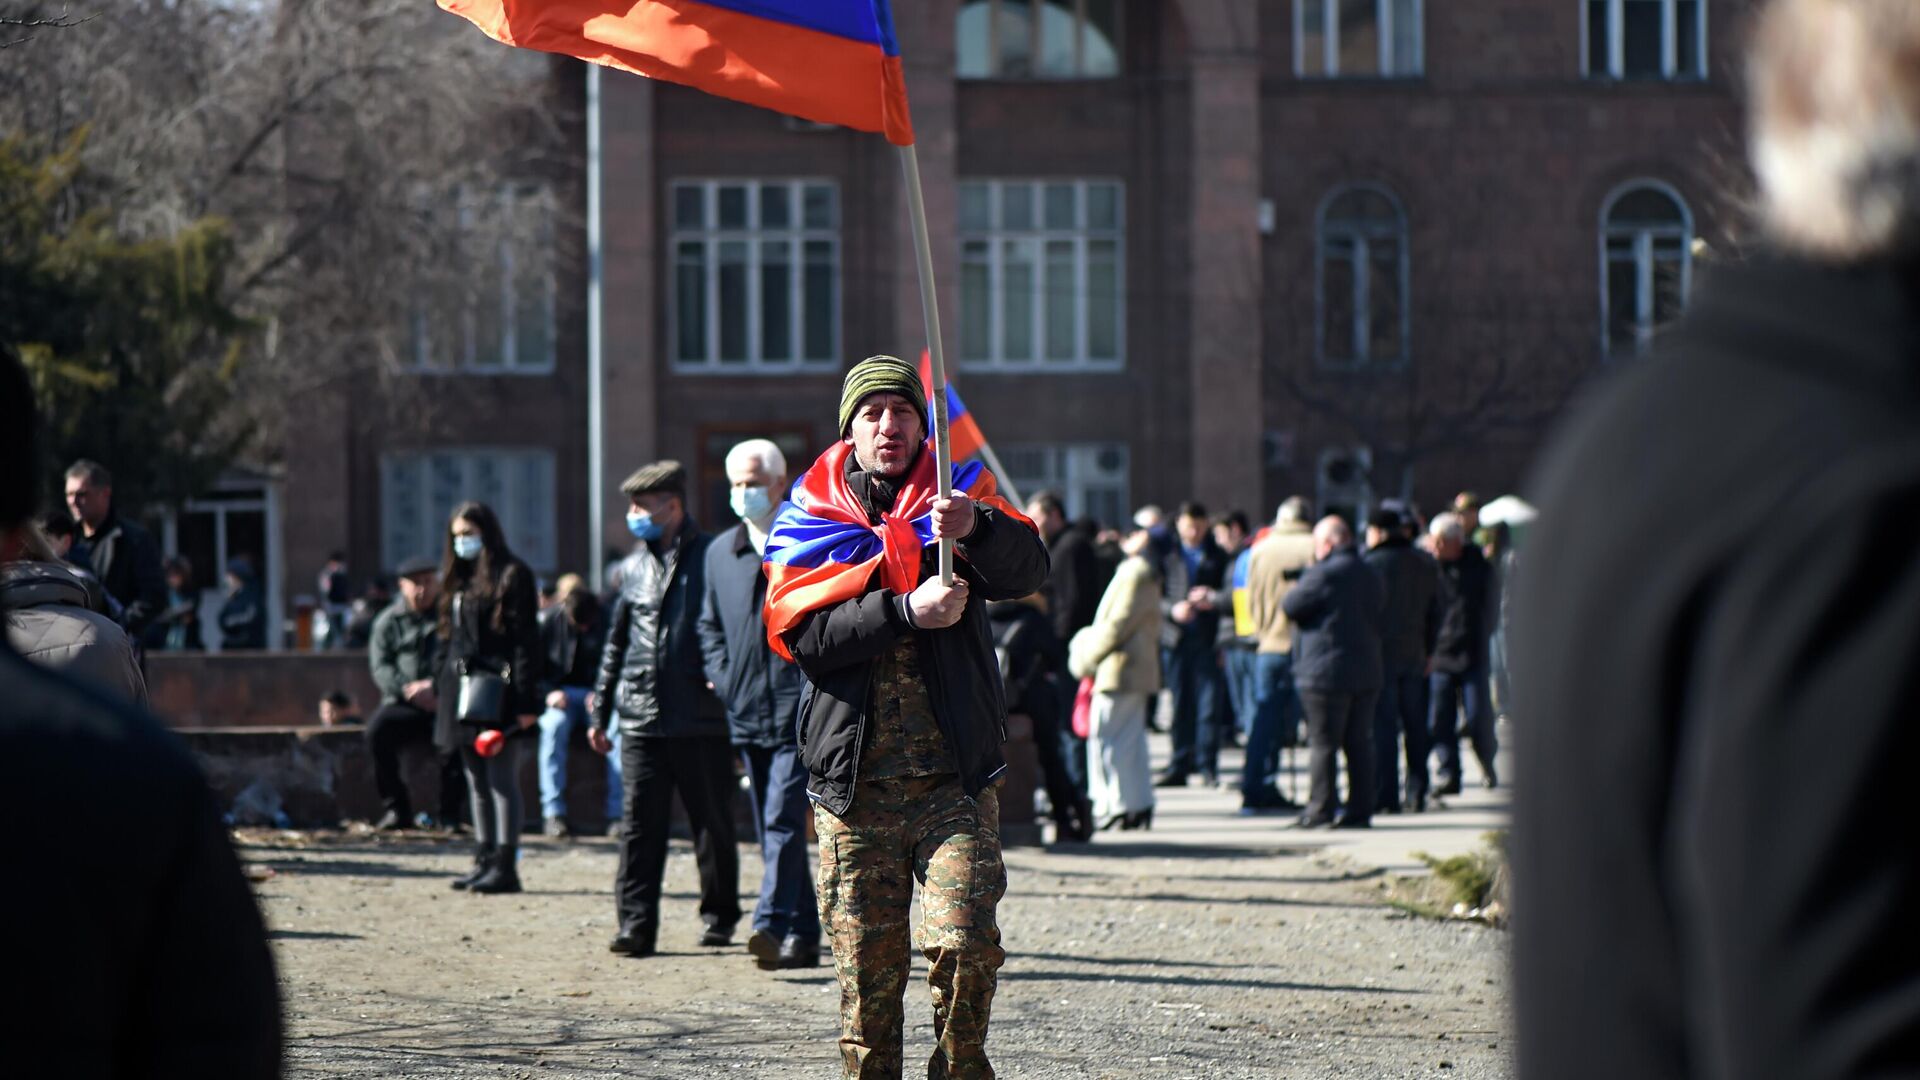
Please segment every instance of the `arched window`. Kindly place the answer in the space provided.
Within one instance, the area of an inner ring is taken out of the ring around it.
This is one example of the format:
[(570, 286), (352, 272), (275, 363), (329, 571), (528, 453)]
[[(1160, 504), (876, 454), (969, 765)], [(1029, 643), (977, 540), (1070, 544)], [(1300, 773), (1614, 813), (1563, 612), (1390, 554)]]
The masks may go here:
[(1120, 73), (1120, 0), (963, 0), (956, 21), (957, 75), (963, 79), (1008, 78), (1072, 79), (1113, 77)]
[(1370, 186), (1353, 186), (1334, 192), (1321, 207), (1317, 231), (1317, 338), (1320, 363), (1335, 367), (1397, 367), (1407, 362), (1409, 325), (1409, 266), (1406, 217), (1398, 201), (1386, 190)]
[(1637, 351), (1645, 347), (1658, 328), (1679, 315), (1685, 307), (1690, 285), (1694, 220), (1683, 199), (1670, 186), (1654, 181), (1636, 181), (1617, 190), (1604, 204), (1602, 215), (1602, 327), (1609, 352)]

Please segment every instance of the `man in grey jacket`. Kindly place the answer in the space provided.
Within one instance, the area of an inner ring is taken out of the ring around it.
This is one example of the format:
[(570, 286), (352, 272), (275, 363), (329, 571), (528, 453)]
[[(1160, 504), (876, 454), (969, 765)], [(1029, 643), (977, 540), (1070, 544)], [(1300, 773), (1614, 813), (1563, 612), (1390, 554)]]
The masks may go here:
[[(383, 695), (380, 707), (369, 719), (366, 736), (374, 767), (376, 789), (386, 809), (376, 828), (382, 830), (407, 829), (414, 824), (412, 801), (400, 769), (400, 754), (407, 745), (432, 745), (437, 701), (435, 686), (440, 660), (440, 644), (437, 630), (438, 568), (430, 559), (414, 558), (400, 564), (397, 575), (401, 596), (375, 619), (369, 643), (369, 661), (373, 678)], [(467, 796), (466, 776), (458, 755), (434, 752), (440, 757), (439, 825), (450, 827), (459, 822)]]
[(121, 700), (143, 706), (147, 703), (147, 690), (129, 634), (117, 623), (97, 611), (91, 593), (98, 591), (98, 583), (61, 563), (20, 559), (0, 563), (0, 614), (8, 646), (31, 663), (110, 691)]

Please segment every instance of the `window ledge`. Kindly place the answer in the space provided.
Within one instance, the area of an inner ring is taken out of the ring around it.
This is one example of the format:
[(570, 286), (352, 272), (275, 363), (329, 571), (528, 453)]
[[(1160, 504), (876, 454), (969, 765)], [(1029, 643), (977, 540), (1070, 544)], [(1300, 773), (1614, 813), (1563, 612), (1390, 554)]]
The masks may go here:
[(987, 361), (959, 361), (956, 370), (969, 375), (1008, 375), (1019, 376), (1042, 375), (1105, 375), (1123, 373), (1126, 369), (1125, 361), (1028, 363), (1011, 364)]
[(756, 364), (752, 363), (721, 365), (713, 363), (676, 361), (669, 362), (669, 369), (673, 374), (694, 377), (758, 377), (807, 376), (838, 375), (843, 368), (838, 360), (798, 362), (784, 365)]

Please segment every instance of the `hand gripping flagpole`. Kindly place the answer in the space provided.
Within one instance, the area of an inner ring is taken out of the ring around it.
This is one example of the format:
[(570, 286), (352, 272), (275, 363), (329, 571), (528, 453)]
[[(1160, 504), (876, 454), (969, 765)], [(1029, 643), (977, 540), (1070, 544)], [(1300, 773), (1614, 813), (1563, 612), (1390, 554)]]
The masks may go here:
[[(948, 499), (951, 495), (951, 454), (948, 424), (948, 397), (933, 264), (923, 190), (915, 145), (899, 146), (904, 171), (928, 344), (933, 386), (932, 416), (939, 498)], [(954, 541), (944, 537), (939, 542), (938, 556), (940, 580), (943, 586), (952, 586)]]

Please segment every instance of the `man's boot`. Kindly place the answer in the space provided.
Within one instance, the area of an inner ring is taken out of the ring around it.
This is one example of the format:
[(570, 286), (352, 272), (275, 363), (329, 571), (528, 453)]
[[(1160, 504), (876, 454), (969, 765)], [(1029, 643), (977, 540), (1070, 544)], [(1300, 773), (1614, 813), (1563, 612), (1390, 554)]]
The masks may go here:
[(474, 863), (467, 873), (457, 878), (449, 886), (456, 890), (467, 890), (490, 869), (494, 849), (492, 845), (482, 844), (476, 849)]
[(495, 894), (518, 893), (523, 889), (517, 873), (517, 846), (502, 846), (494, 853), (490, 867), (470, 885), (470, 891), (479, 894)]

